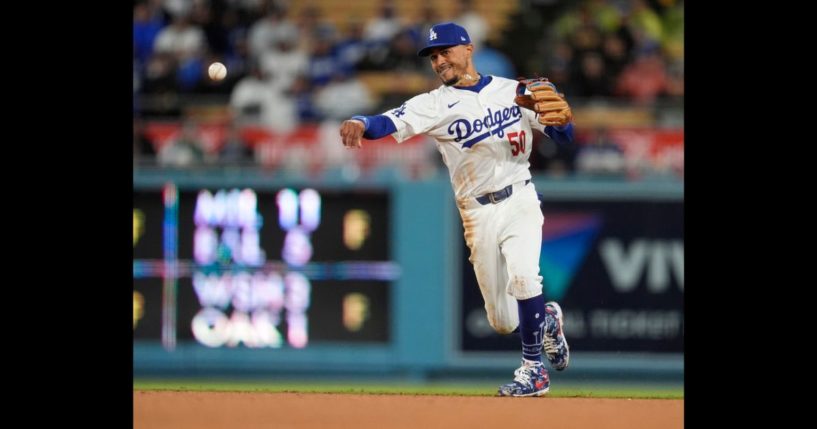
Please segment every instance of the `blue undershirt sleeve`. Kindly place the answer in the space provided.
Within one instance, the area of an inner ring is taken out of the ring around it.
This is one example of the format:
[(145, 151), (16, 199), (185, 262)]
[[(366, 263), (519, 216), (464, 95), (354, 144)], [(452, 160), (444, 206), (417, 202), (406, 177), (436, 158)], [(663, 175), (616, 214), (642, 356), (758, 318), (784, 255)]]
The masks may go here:
[(364, 122), (365, 130), (363, 137), (367, 139), (378, 139), (391, 134), (397, 131), (396, 127), (390, 118), (384, 115), (365, 116), (359, 115), (350, 118)]
[(574, 128), (572, 122), (564, 126), (545, 126), (545, 134), (552, 139), (558, 144), (564, 144), (572, 142), (574, 138)]

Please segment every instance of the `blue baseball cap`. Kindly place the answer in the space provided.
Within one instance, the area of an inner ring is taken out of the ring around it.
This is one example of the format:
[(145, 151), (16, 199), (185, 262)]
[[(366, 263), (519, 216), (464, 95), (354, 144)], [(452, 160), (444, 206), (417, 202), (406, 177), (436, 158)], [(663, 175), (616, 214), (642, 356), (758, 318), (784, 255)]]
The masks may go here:
[(427, 45), (418, 52), (418, 56), (423, 57), (430, 55), (430, 51), (434, 48), (470, 44), (471, 40), (465, 28), (452, 22), (446, 22), (432, 26), (427, 37)]

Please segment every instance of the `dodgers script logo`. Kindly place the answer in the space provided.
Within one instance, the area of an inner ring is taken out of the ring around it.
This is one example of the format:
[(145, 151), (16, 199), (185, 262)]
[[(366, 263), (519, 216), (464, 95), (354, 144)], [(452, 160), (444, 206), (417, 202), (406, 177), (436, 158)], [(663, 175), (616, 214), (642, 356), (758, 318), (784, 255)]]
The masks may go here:
[(522, 114), (519, 106), (516, 105), (494, 112), (489, 108), (485, 117), (471, 121), (464, 119), (458, 119), (451, 123), (447, 129), (448, 135), (456, 135), (455, 142), (460, 142), (485, 129), (485, 133), (479, 134), (463, 143), (462, 147), (470, 147), (477, 143), (494, 134), (501, 138), (504, 137), (504, 129), (520, 121)]

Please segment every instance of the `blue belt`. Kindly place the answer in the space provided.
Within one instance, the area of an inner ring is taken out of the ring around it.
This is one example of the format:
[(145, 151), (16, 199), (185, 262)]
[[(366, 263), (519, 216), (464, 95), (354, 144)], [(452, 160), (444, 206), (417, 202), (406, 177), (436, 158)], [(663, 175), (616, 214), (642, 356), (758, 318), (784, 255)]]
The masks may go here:
[[(502, 189), (502, 190), (491, 193), (486, 194), (482, 196), (476, 198), (477, 202), (483, 205), (490, 203), (495, 204), (504, 200), (508, 198), (512, 195), (513, 191), (513, 185), (511, 184)], [(527, 185), (531, 180), (526, 180), (524, 185)]]

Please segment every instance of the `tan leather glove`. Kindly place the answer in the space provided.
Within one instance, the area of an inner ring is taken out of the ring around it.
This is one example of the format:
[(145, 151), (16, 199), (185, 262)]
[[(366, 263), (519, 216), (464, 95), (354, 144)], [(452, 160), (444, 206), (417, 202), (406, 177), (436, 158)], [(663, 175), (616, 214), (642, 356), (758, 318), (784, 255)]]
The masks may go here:
[[(519, 79), (519, 84), (515, 101), (519, 106), (535, 111), (539, 122), (544, 125), (555, 126), (564, 126), (571, 122), (573, 117), (570, 107), (564, 98), (564, 94), (557, 93), (554, 85), (545, 78), (538, 78), (534, 79)], [(524, 94), (524, 89), (530, 90), (530, 94)]]

